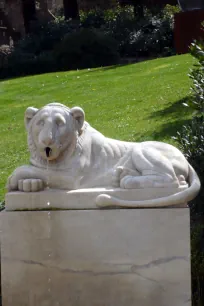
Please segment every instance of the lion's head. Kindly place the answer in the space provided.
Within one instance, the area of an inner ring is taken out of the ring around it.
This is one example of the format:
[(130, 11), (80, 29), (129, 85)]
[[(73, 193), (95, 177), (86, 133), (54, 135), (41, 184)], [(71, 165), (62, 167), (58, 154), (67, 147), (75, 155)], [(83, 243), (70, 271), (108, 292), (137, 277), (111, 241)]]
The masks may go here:
[(52, 162), (56, 161), (59, 159), (63, 152), (68, 151), (71, 155), (76, 147), (77, 138), (81, 133), (83, 128), (85, 116), (84, 112), (81, 108), (77, 107), (70, 109), (64, 105), (57, 103), (51, 103), (39, 109), (28, 107), (25, 113), (25, 122), (26, 128), (28, 132), (28, 142), (29, 148), (31, 152), (31, 157), (41, 159), (43, 162), (48, 160)]

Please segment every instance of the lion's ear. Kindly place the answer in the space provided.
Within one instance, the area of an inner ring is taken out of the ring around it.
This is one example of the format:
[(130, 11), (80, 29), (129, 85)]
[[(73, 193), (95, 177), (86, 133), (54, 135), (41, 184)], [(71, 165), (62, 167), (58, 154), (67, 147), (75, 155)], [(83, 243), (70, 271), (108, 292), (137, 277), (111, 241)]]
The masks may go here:
[(83, 126), (85, 118), (85, 114), (82, 108), (78, 107), (73, 107), (70, 111), (72, 115), (77, 122), (77, 128), (79, 133), (81, 133), (81, 130)]
[(31, 120), (35, 115), (37, 113), (38, 109), (33, 107), (28, 107), (25, 112), (24, 120), (25, 124), (27, 130), (29, 126), (29, 124)]

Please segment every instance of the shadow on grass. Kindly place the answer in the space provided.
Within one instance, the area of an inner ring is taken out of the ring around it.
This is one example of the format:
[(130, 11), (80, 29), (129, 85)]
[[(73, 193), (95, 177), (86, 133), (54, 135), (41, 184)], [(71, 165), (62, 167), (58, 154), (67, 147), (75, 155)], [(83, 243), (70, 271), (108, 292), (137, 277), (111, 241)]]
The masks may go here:
[(191, 98), (190, 96), (187, 96), (177, 101), (173, 104), (172, 104), (166, 108), (162, 110), (157, 111), (152, 114), (151, 114), (149, 118), (153, 118), (160, 117), (168, 116), (172, 115), (172, 118), (181, 118), (182, 120), (182, 115), (184, 115), (192, 113), (192, 110), (188, 107), (186, 107), (182, 104), (184, 103), (188, 103)]
[(99, 70), (108, 71), (106, 70), (111, 70), (119, 68), (126, 66), (130, 66), (134, 64), (138, 64), (139, 63), (153, 60), (157, 58), (158, 57), (142, 57), (140, 58), (136, 58), (132, 59), (127, 58), (121, 59), (120, 63), (112, 65), (107, 66), (103, 66), (94, 68), (91, 69), (95, 69), (94, 70), (90, 72), (94, 72)]
[(169, 138), (170, 138), (177, 135), (177, 132), (181, 130), (183, 127), (191, 122), (191, 119), (180, 119), (175, 121), (163, 124), (163, 125), (159, 131), (152, 133), (152, 139), (157, 140), (161, 140), (168, 137)]
[(192, 113), (192, 109), (184, 106), (183, 103), (188, 103), (188, 102), (190, 98), (191, 97), (187, 96), (166, 107), (165, 109), (157, 111), (150, 115), (148, 118), (154, 119), (165, 118), (166, 116), (166, 122), (162, 125), (161, 126), (158, 131), (152, 131), (154, 132), (149, 131), (146, 133), (136, 133), (135, 135), (136, 141), (148, 141), (150, 140), (163, 141), (163, 139), (172, 138), (173, 136), (177, 136), (177, 132), (181, 130), (183, 126), (189, 124), (191, 121), (191, 119), (186, 119), (186, 116)]
[[(80, 75), (86, 74), (89, 73), (96, 73), (101, 71), (105, 71), (112, 70), (126, 66), (132, 65), (129, 63), (125, 64), (118, 64), (107, 66), (96, 67), (88, 68), (79, 69), (80, 73)], [(78, 70), (74, 70), (72, 71), (76, 71)], [(70, 71), (65, 71), (68, 72)]]
[(12, 74), (9, 76), (8, 72), (5, 77), (1, 72), (0, 74), (0, 82), (2, 82), (10, 80), (19, 78), (32, 77), (38, 75), (58, 73), (65, 72), (75, 72), (80, 71), (80, 75), (86, 74), (88, 69), (89, 74), (91, 72), (105, 71), (112, 70), (126, 66), (130, 66), (130, 65), (146, 61), (150, 61), (151, 60), (156, 59), (156, 57), (140, 57), (138, 58), (124, 58), (120, 59), (119, 63), (107, 65), (108, 66), (99, 66), (88, 68), (90, 67), (85, 67), (78, 69), (77, 68), (73, 69), (71, 68), (66, 70), (60, 69), (54, 69), (51, 71), (38, 72), (32, 73), (33, 72), (27, 73), (23, 73), (18, 75), (14, 75)]
[(129, 65), (131, 64), (118, 64), (114, 65), (101, 67), (83, 68), (79, 69), (61, 70), (57, 70), (57, 69), (52, 71), (31, 73), (15, 75), (7, 76), (2, 76), (0, 72), (0, 82), (3, 82), (18, 79), (30, 77), (39, 76), (46, 74), (46, 75), (58, 73), (69, 73), (75, 72), (75, 73), (79, 72), (81, 76), (82, 75), (89, 73), (96, 73), (100, 71), (112, 70), (118, 68)]
[(183, 126), (189, 124), (191, 121), (191, 119), (185, 119), (181, 120), (176, 120), (172, 122), (172, 121), (168, 123), (163, 124), (159, 130), (155, 132), (156, 131), (153, 132), (149, 131), (145, 133), (140, 133), (136, 132), (132, 137), (131, 141), (139, 142), (148, 141), (162, 141), (166, 142), (166, 140), (170, 139), (173, 137), (177, 136), (177, 132), (181, 130)]
[(159, 131), (152, 133), (152, 138), (155, 140), (160, 140), (164, 138), (169, 137), (175, 136), (177, 135), (177, 131), (180, 131), (184, 125), (186, 125), (191, 122), (191, 119), (183, 119), (183, 117), (192, 113), (192, 109), (183, 105), (183, 103), (188, 103), (191, 98), (190, 96), (187, 96), (177, 101), (166, 108), (153, 113), (150, 117), (151, 118), (167, 117), (167, 122), (163, 124)]

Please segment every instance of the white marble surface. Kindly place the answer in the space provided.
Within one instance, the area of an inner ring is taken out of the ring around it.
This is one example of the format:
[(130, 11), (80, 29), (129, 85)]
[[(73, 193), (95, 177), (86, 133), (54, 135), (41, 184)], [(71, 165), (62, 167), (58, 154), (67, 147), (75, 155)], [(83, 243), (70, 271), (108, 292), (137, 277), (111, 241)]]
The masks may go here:
[[(45, 210), (56, 209), (67, 210), (74, 209), (78, 210), (85, 209), (100, 209), (100, 206), (97, 205), (96, 199), (102, 194), (107, 194), (111, 196), (113, 195), (123, 200), (136, 201), (138, 202), (138, 206), (148, 208), (147, 200), (151, 203), (149, 205), (151, 208), (153, 200), (158, 201), (158, 198), (163, 199), (163, 197), (169, 196), (185, 190), (185, 187), (181, 187), (177, 188), (152, 188), (133, 190), (103, 188), (81, 189), (71, 191), (55, 190), (47, 189), (43, 191), (37, 192), (11, 192), (6, 194), (6, 211), (25, 210)], [(187, 207), (187, 203), (183, 203), (177, 204), (175, 203), (174, 207)], [(162, 201), (162, 199), (159, 204), (160, 208), (162, 205)], [(166, 206), (164, 202), (162, 206)], [(155, 207), (157, 206), (155, 202)], [(145, 202), (145, 205), (142, 204)]]
[[(32, 107), (27, 108), (25, 115), (25, 123), (28, 134), (28, 144), (30, 152), (30, 165), (21, 166), (15, 170), (9, 178), (7, 184), (8, 191), (38, 192), (46, 188), (47, 184), (51, 189), (68, 190), (74, 190), (88, 188), (124, 189), (136, 192), (141, 189), (145, 193), (152, 188), (158, 189), (158, 199), (159, 197), (160, 189), (164, 188), (162, 192), (164, 196), (162, 200), (152, 201), (149, 200), (139, 204), (136, 197), (131, 200), (124, 198), (117, 197), (118, 192), (110, 194), (102, 194), (97, 197), (95, 201), (98, 205), (102, 206), (138, 207), (149, 206), (153, 207), (157, 206), (181, 204), (191, 200), (198, 194), (200, 187), (200, 183), (199, 178), (182, 153), (175, 147), (169, 144), (154, 141), (150, 141), (139, 143), (131, 143), (107, 138), (98, 131), (91, 127), (85, 120), (85, 112), (79, 107), (68, 108), (67, 106), (57, 103), (51, 103), (39, 109)], [(175, 194), (169, 195), (168, 189), (173, 190), (181, 187), (185, 187), (183, 191)], [(164, 194), (164, 190), (167, 190), (167, 194)]]
[(166, 209), (103, 210), (34, 212), (4, 212), (3, 215), (1, 252), (2, 256), (2, 284), (3, 306), (133, 306), (137, 305), (142, 306), (191, 306), (190, 271), (190, 245), (189, 212), (188, 208)]

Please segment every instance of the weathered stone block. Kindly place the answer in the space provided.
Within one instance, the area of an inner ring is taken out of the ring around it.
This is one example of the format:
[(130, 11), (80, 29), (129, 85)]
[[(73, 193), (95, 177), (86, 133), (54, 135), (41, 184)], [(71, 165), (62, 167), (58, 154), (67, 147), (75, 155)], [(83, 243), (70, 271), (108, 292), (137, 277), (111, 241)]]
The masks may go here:
[(161, 209), (88, 210), (7, 212), (3, 213), (2, 222), (2, 284), (3, 306), (120, 306), (153, 306), (180, 306), (191, 306), (190, 271), (190, 246), (189, 213), (188, 208), (159, 208)]

